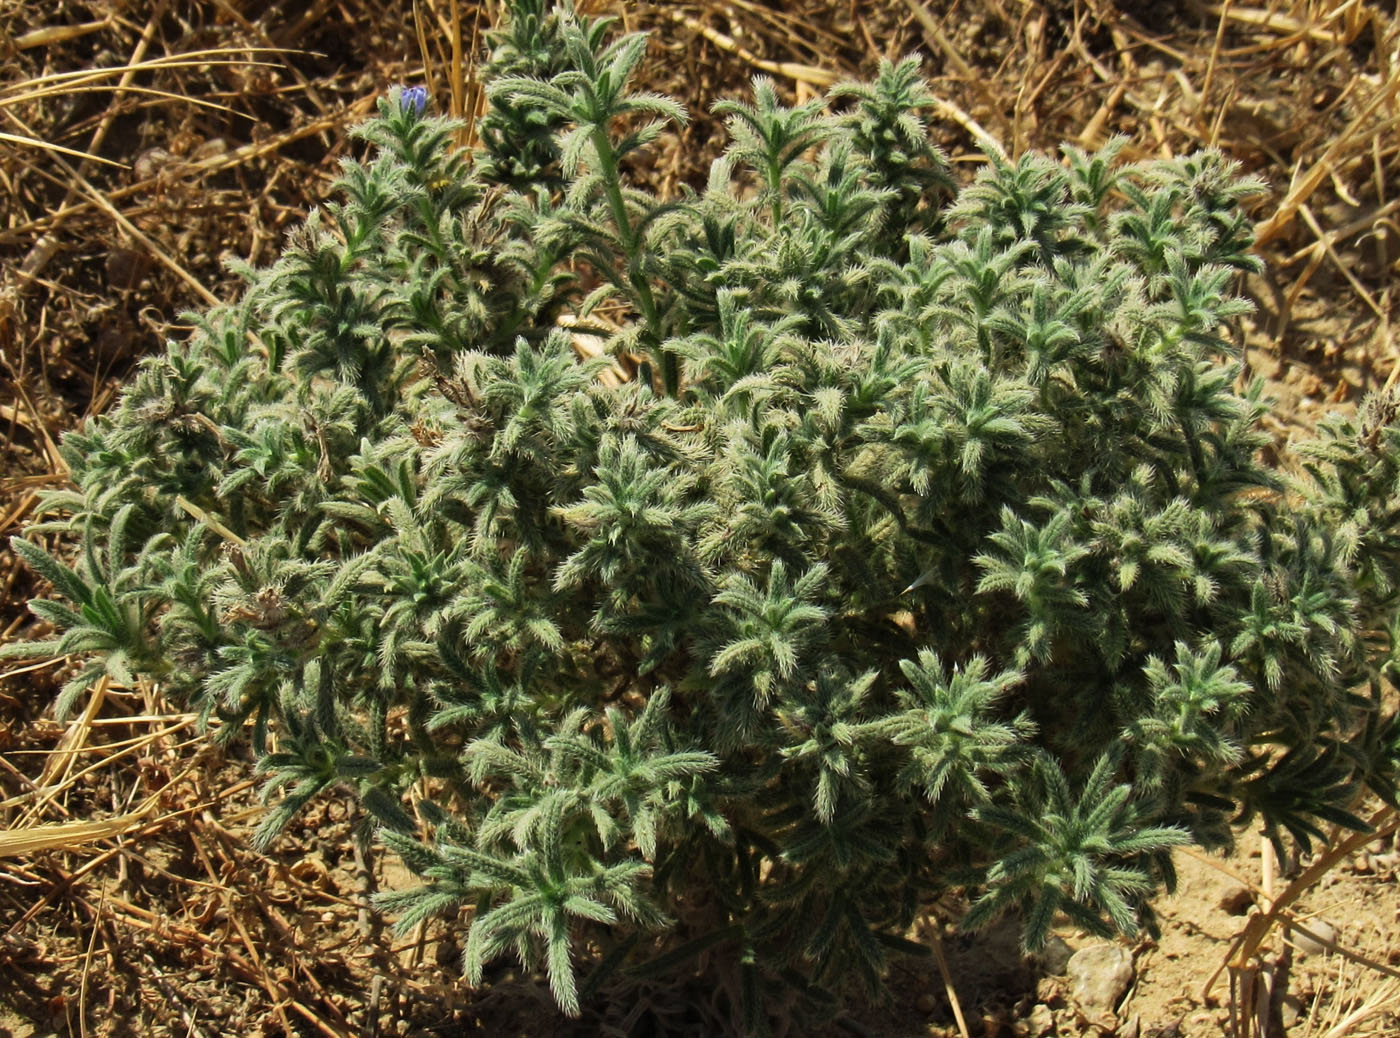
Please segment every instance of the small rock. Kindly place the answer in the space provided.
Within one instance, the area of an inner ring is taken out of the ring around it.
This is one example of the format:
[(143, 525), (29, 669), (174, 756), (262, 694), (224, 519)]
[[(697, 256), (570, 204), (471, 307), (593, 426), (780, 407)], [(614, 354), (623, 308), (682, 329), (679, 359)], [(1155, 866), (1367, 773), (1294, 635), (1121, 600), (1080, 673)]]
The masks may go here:
[(937, 1005), (937, 1001), (932, 994), (926, 992), (918, 996), (916, 1002), (916, 1006), (919, 1011), (926, 1014), (934, 1011)]
[(1375, 873), (1376, 869), (1374, 858), (1371, 854), (1363, 852), (1355, 856), (1353, 863), (1353, 869), (1355, 873), (1363, 875), (1370, 875)]
[(1061, 937), (1052, 934), (1047, 939), (1044, 945), (1035, 957), (1035, 961), (1046, 974), (1054, 976), (1064, 975), (1067, 965), (1073, 954), (1073, 950)]
[(1091, 1017), (1081, 1017), (1081, 1023), (1087, 1030), (1080, 1031), (1082, 1038), (1113, 1038), (1117, 1033), (1118, 1022), (1114, 1012), (1105, 1010)]
[(1043, 1038), (1054, 1033), (1056, 1026), (1052, 1010), (1043, 1003), (1038, 1003), (1031, 1010), (1027, 1018), (1029, 1038)]
[(1116, 1034), (1116, 1038), (1139, 1038), (1141, 1031), (1141, 1019), (1139, 1015), (1135, 1014), (1126, 1024), (1117, 1030)]
[(1248, 887), (1241, 885), (1233, 885), (1222, 895), (1218, 902), (1218, 907), (1232, 916), (1244, 916), (1254, 904), (1254, 896)]
[(1304, 1005), (1302, 1000), (1294, 994), (1286, 994), (1279, 1003), (1280, 1021), (1285, 1031), (1290, 1030), (1297, 1025), (1303, 1014)]
[(1134, 976), (1132, 957), (1126, 950), (1114, 944), (1101, 943), (1087, 946), (1074, 953), (1066, 966), (1073, 997), (1087, 1009), (1113, 1009), (1126, 991)]
[(1306, 954), (1321, 954), (1330, 950), (1328, 946), (1337, 942), (1338, 930), (1332, 923), (1320, 918), (1315, 918), (1299, 924), (1309, 932), (1304, 933), (1302, 928), (1290, 928), (1290, 938), (1300, 952)]
[(1064, 1007), (1063, 992), (1063, 982), (1056, 978), (1048, 977), (1040, 977), (1036, 983), (1035, 996), (1037, 1000), (1055, 1008), (1060, 1008)]

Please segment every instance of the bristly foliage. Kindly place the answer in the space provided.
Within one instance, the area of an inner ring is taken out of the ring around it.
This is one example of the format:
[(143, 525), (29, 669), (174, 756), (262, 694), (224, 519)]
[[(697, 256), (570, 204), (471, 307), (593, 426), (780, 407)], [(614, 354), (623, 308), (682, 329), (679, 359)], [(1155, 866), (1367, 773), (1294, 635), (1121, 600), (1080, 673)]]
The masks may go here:
[[(32, 609), (45, 628), (4, 656), (73, 655), (80, 666), (58, 703), (64, 715), (93, 680), (153, 680), (231, 739), (249, 733), (272, 808), (255, 839), (267, 847), (308, 801), (348, 787), (423, 884), (383, 900), (404, 926), (466, 907), (465, 968), (472, 983), (502, 953), (543, 969), (564, 1012), (646, 977), (705, 974), (738, 1028), (762, 1032), (769, 995), (832, 1000), (852, 976), (875, 990), (921, 904), (951, 886), (969, 894), (971, 928), (1011, 912), (1033, 947), (1061, 920), (1102, 933), (1150, 925), (1152, 894), (1172, 880), (1170, 847), (1219, 844), (1256, 815), (1276, 838), (1316, 839), (1324, 823), (1359, 826), (1349, 809), (1363, 785), (1394, 802), (1400, 725), (1381, 695), (1400, 670), (1400, 399), (1387, 395), (1324, 427), (1298, 480), (1263, 467), (1260, 387), (1236, 392), (1236, 272), (1256, 266), (1239, 200), (1255, 188), (1217, 153), (1132, 165), (1117, 142), (1100, 153), (994, 161), (959, 195), (923, 121), (932, 101), (913, 58), (796, 108), (760, 79), (752, 101), (719, 104), (734, 139), (701, 191), (662, 201), (631, 180), (632, 160), (685, 115), (675, 103), (631, 88), (646, 42), (533, 0), (514, 0), (485, 72), (491, 104), (476, 157), (453, 150), (455, 126), (396, 91), (359, 132), (371, 154), (345, 166), (338, 193), (238, 301), (196, 318), (194, 335), (143, 366), (115, 410), (63, 441), (74, 482), (30, 534), (64, 533), (82, 546), (71, 566), (22, 539), (16, 551), (54, 590)], [(611, 358), (579, 359), (578, 333), (610, 336)]]

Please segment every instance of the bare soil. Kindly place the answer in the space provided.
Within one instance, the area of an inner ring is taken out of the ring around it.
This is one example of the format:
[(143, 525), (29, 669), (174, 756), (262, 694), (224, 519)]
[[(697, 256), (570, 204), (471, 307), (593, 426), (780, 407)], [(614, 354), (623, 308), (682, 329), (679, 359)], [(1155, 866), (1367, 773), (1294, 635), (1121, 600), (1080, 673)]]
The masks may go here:
[[(1330, 409), (1347, 408), (1400, 371), (1393, 321), (1400, 228), (1400, 34), (1393, 5), (1355, 0), (1136, 4), (1106, 0), (697, 0), (689, 4), (582, 3), (654, 34), (646, 86), (680, 96), (696, 118), (632, 175), (667, 189), (699, 183), (723, 139), (708, 106), (766, 74), (795, 100), (806, 100), (837, 79), (870, 74), (877, 59), (919, 51), (942, 103), (934, 131), (962, 176), (973, 174), (991, 138), (1009, 154), (1128, 135), (1133, 158), (1217, 146), (1271, 185), (1253, 209), (1269, 271), (1246, 286), (1258, 309), (1245, 324), (1248, 368), (1270, 383), (1277, 460)], [(184, 331), (183, 312), (237, 291), (225, 260), (270, 263), (285, 233), (322, 199), (351, 143), (346, 132), (391, 84), (429, 81), (439, 105), (473, 105), (471, 82), (449, 103), (453, 24), (469, 57), (497, 7), (409, 0), (0, 0), (0, 130), (0, 164), (0, 534), (15, 533), (34, 512), (38, 491), (64, 483), (60, 436), (110, 404), (133, 362)], [(600, 1005), (576, 1025), (559, 1020), (539, 979), (499, 968), (478, 991), (461, 981), (456, 938), (439, 924), (397, 937), (362, 907), (367, 892), (408, 882), (391, 862), (357, 856), (351, 804), (325, 801), (269, 856), (247, 849), (259, 813), (249, 760), (216, 751), (152, 689), (97, 689), (82, 717), (61, 728), (48, 711), (61, 666), (15, 668), (0, 677), (0, 837), (33, 836), (35, 845), (0, 857), (0, 1038), (58, 1035), (583, 1035), (615, 1033), (636, 1016), (635, 1034), (717, 1034), (713, 990), (641, 991), (633, 1005)], [(1400, 1035), (1400, 862), (1392, 834), (1314, 849), (1315, 857), (1278, 863), (1249, 832), (1231, 857), (1179, 856), (1180, 890), (1162, 903), (1162, 935), (1133, 944), (1134, 981), (1112, 1009), (1083, 1006), (1056, 962), (1026, 960), (1009, 930), (970, 939), (956, 931), (958, 904), (935, 905), (913, 935), (947, 956), (948, 982), (931, 960), (894, 968), (892, 1005), (856, 1011), (823, 1029), (795, 1022), (789, 1034), (958, 1035), (951, 986), (969, 1035), (1151, 1035)], [(23, 635), (28, 598), (45, 590), (0, 546), (0, 639)], [(1284, 940), (1290, 924), (1332, 934), (1331, 949)], [(1095, 942), (1066, 930), (1068, 950)]]

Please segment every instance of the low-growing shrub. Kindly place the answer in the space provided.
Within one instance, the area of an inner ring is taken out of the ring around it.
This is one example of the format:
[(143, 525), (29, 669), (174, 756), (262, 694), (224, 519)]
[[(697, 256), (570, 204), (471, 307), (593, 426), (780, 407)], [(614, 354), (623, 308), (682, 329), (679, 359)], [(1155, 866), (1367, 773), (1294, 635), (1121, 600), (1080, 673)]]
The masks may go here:
[(1400, 567), (1400, 428), (1393, 394), (1324, 426), (1297, 476), (1265, 467), (1260, 385), (1238, 392), (1238, 273), (1257, 267), (1239, 200), (1257, 188), (1216, 153), (1134, 165), (1108, 149), (995, 161), (959, 192), (923, 121), (931, 100), (912, 58), (795, 108), (760, 78), (751, 101), (720, 103), (732, 140), (702, 190), (665, 201), (636, 186), (634, 160), (686, 115), (673, 101), (630, 89), (646, 42), (530, 0), (515, 0), (486, 72), (491, 105), (471, 154), (418, 90), (395, 91), (357, 133), (373, 150), (343, 168), (338, 201), (315, 213), (238, 301), (198, 317), (195, 334), (142, 365), (113, 412), (63, 440), (75, 490), (50, 496), (44, 530), (78, 540), (72, 568), (22, 538), (15, 548), (57, 593), (31, 607), (55, 636), (5, 648), (6, 655), (66, 654), (83, 661), (59, 697), (65, 714), (96, 678), (151, 682), (205, 716), (219, 740), (250, 737), (271, 807), (255, 838), (264, 849), (314, 797), (346, 786), (423, 884), (380, 899), (405, 928), (433, 915), (461, 921), (468, 980), (505, 952), (543, 969), (560, 1008), (574, 1015), (594, 992), (703, 972), (738, 1027), (759, 1031), (780, 991), (829, 1001), (853, 978), (875, 990), (920, 908), (947, 890), (967, 894), (969, 930), (1014, 912), (1032, 949), (1059, 920), (1105, 935), (1151, 925), (1151, 895), (1171, 882), (1174, 845), (1222, 846), (1247, 822), (1307, 844), (1329, 823), (1352, 827), (1363, 786), (1393, 801), (1400, 729), (1382, 697), (1395, 663)]

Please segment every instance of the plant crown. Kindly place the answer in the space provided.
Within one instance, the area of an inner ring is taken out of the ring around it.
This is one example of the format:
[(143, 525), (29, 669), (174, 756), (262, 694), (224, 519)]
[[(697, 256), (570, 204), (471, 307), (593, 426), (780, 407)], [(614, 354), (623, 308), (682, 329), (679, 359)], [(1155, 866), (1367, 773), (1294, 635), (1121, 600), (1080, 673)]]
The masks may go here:
[(58, 701), (64, 715), (96, 678), (152, 681), (212, 722), (221, 741), (249, 734), (271, 807), (255, 837), (264, 849), (314, 797), (349, 787), (382, 838), (423, 881), (380, 898), (402, 927), (466, 907), (465, 973), (474, 984), (503, 952), (541, 969), (567, 1014), (603, 988), (707, 970), (741, 1028), (758, 1031), (778, 990), (829, 1000), (854, 976), (875, 989), (920, 908), (950, 888), (968, 893), (972, 930), (1014, 912), (1032, 949), (1060, 919), (1103, 935), (1151, 924), (1151, 894), (1172, 882), (1171, 847), (1219, 847), (1251, 819), (1307, 845), (1328, 823), (1350, 827), (1363, 786), (1393, 803), (1400, 727), (1381, 699), (1400, 633), (1400, 428), (1395, 395), (1324, 424), (1296, 477), (1265, 467), (1261, 386), (1238, 393), (1238, 274), (1257, 267), (1239, 200), (1258, 189), (1215, 152), (1133, 165), (1120, 148), (995, 160), (959, 192), (923, 121), (932, 101), (912, 58), (795, 108), (760, 78), (750, 100), (719, 103), (731, 140), (704, 188), (664, 200), (633, 185), (649, 149), (686, 118), (676, 102), (631, 88), (647, 42), (534, 0), (513, 0), (485, 73), (490, 104), (474, 155), (453, 145), (460, 127), (425, 110), (425, 94), (396, 90), (358, 131), (372, 154), (344, 164), (336, 202), (315, 213), (238, 300), (197, 317), (194, 335), (141, 366), (115, 410), (62, 442), (75, 489), (51, 495), (37, 532), (71, 535), (80, 546), (71, 567), (24, 538), (13, 543), (56, 594), (31, 606), (54, 636), (3, 649), (11, 657), (62, 653), (82, 661)]

